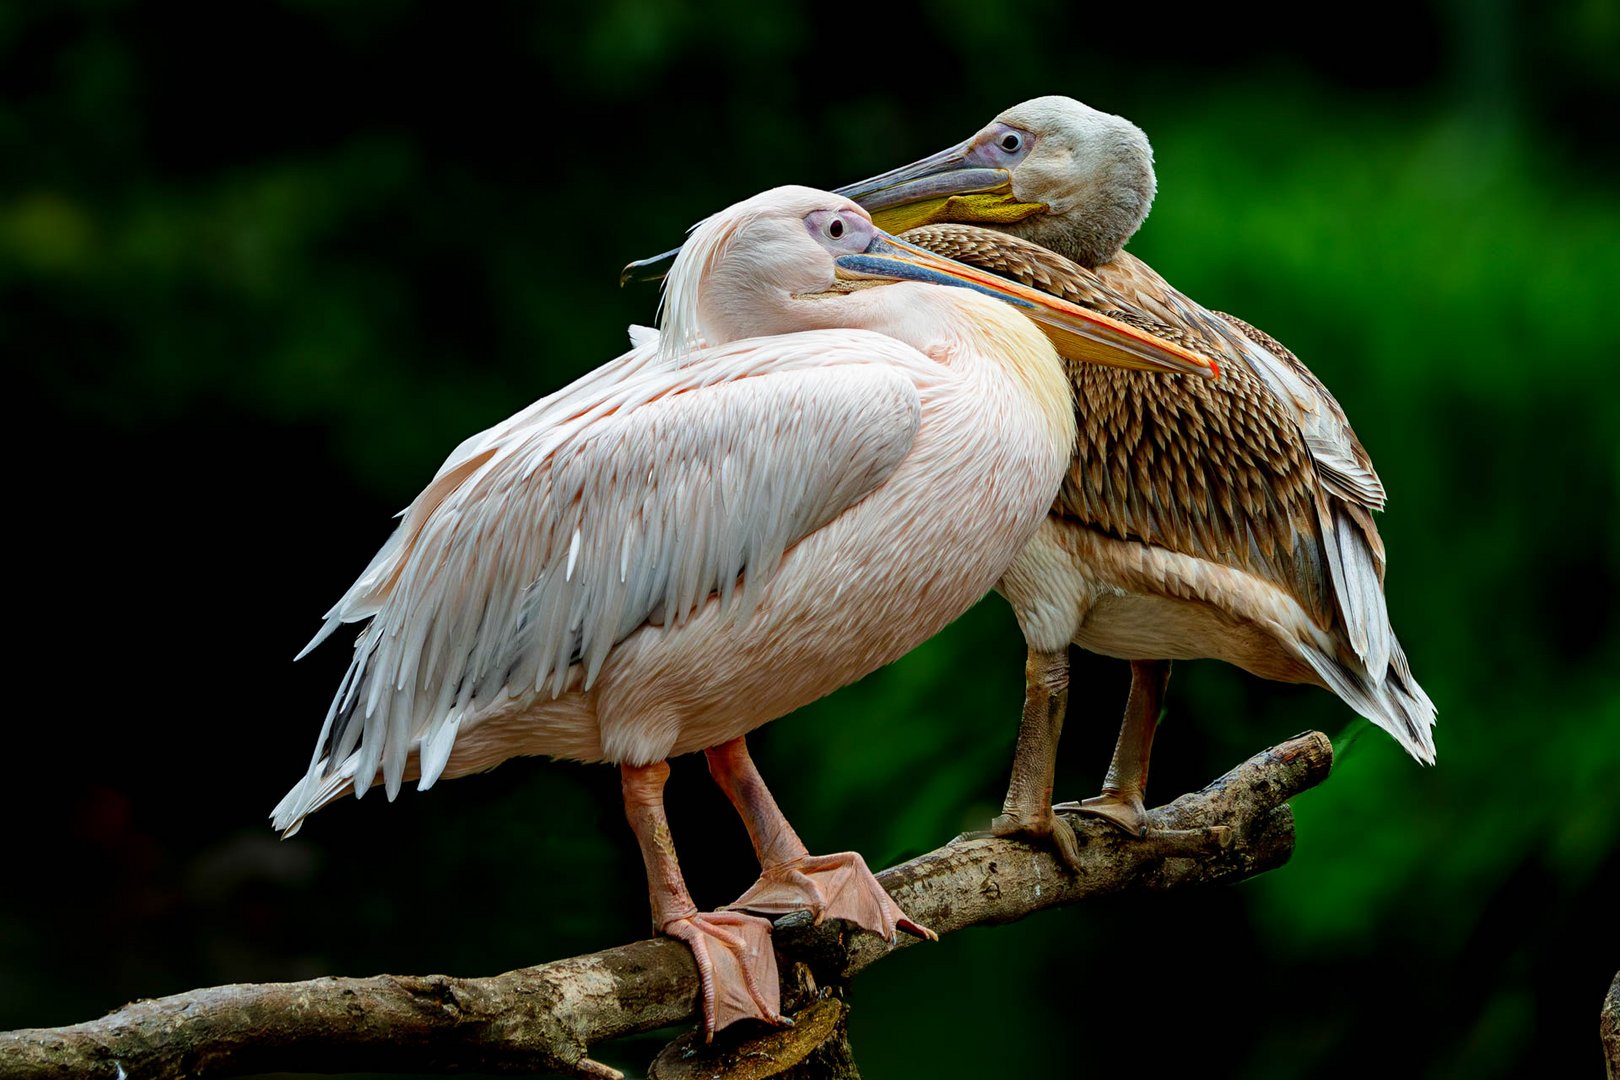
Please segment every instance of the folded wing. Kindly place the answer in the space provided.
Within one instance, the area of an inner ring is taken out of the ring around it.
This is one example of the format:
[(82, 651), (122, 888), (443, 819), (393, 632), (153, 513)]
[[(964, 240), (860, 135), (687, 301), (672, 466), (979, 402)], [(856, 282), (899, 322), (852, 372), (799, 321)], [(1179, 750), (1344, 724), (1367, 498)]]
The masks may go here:
[(324, 777), (355, 754), (354, 791), (363, 793), (381, 769), (390, 799), (399, 790), (411, 748), (419, 749), (422, 788), (442, 774), (461, 721), (493, 701), (561, 694), (576, 663), (588, 688), (616, 644), (648, 622), (679, 626), (712, 597), (750, 612), (788, 549), (881, 485), (910, 450), (922, 415), (916, 377), (931, 362), (891, 339), (860, 331), (824, 331), (742, 342), (702, 352), (676, 369), (653, 361), (647, 343), (620, 359), (622, 378), (604, 378), (602, 369), (461, 446), (405, 514), (398, 530), (330, 616), (317, 642), (337, 624), (371, 617), (326, 719), (308, 776), (276, 809), (277, 828), (295, 825)]
[(965, 261), (1102, 312), (1221, 360), (1222, 379), (1205, 382), (1088, 366), (1072, 372), (1083, 420), (1077, 459), (1054, 510), (1091, 528), (1261, 574), (1288, 589), (1321, 628), (1341, 632), (1355, 659), (1310, 655), (1319, 675), (1359, 710), (1385, 727), (1420, 760), (1433, 761), (1433, 705), (1414, 680), (1391, 627), (1383, 590), (1385, 550), (1371, 513), (1384, 507), (1385, 492), (1369, 457), (1335, 398), (1293, 353), (1268, 335), (1235, 317), (1208, 310), (1169, 284), (1148, 265), (1123, 251), (1093, 271), (1017, 237), (970, 225), (948, 224), (911, 229), (904, 238), (938, 253)]

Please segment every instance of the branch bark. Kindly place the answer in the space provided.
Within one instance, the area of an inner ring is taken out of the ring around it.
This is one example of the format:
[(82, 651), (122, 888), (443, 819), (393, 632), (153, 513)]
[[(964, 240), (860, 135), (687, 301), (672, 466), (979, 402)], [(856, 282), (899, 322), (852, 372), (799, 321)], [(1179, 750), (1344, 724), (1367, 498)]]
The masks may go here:
[[(672, 939), (655, 939), (485, 978), (426, 976), (327, 977), (298, 983), (228, 985), (133, 1003), (98, 1020), (65, 1027), (0, 1033), (0, 1078), (7, 1080), (232, 1076), (266, 1071), (559, 1072), (577, 1076), (617, 1076), (587, 1056), (594, 1043), (691, 1019), (697, 1012), (698, 979), (690, 952)], [(1138, 841), (1095, 819), (1075, 819), (1083, 850), (1079, 873), (1067, 873), (1048, 852), (992, 838), (961, 839), (877, 875), (880, 882), (912, 917), (945, 935), (970, 926), (1008, 923), (1043, 909), (1128, 890), (1154, 891), (1231, 883), (1283, 865), (1292, 854), (1293, 818), (1285, 800), (1323, 780), (1332, 766), (1331, 743), (1323, 734), (1311, 731), (1253, 757), (1202, 790), (1149, 813), (1154, 835)], [(842, 984), (870, 964), (913, 943), (907, 938), (894, 945), (831, 923), (815, 926), (803, 912), (778, 920), (774, 937), (784, 974), (807, 967), (821, 986)]]
[(1608, 1080), (1620, 1080), (1620, 972), (1617, 972), (1608, 990), (1600, 1016), (1600, 1033), (1605, 1059)]

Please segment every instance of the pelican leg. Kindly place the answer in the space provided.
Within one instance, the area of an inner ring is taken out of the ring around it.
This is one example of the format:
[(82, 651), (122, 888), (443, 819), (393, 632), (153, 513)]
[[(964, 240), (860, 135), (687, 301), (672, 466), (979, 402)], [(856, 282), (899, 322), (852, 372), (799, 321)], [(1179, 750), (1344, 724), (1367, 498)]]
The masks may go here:
[(992, 821), (989, 834), (1000, 837), (1014, 837), (1053, 847), (1060, 860), (1071, 869), (1079, 866), (1079, 847), (1072, 826), (1054, 813), (1052, 801), (1056, 751), (1066, 711), (1069, 674), (1067, 646), (1060, 650), (1047, 653), (1030, 648), (1026, 663), (1026, 694), (1010, 780), (1002, 814)]
[(935, 941), (938, 935), (908, 918), (883, 889), (858, 853), (846, 852), (823, 856), (811, 856), (779, 809), (748, 753), (744, 738), (739, 737), (705, 751), (711, 774), (743, 819), (761, 866), (761, 875), (754, 885), (728, 907), (777, 915), (808, 909), (817, 924), (827, 918), (844, 919), (895, 942), (898, 930)]
[(700, 976), (705, 1040), (711, 1039), (715, 1031), (741, 1019), (761, 1019), (778, 1025), (786, 1022), (780, 1014), (779, 980), (769, 921), (733, 911), (699, 912), (688, 893), (679, 867), (663, 803), (663, 790), (670, 770), (666, 762), (644, 766), (621, 765), (621, 782), (627, 817), (638, 841), (646, 868), (654, 930), (684, 942), (691, 948)]
[(1107, 819), (1134, 836), (1146, 837), (1148, 830), (1144, 799), (1151, 749), (1171, 668), (1170, 660), (1132, 661), (1132, 684), (1116, 748), (1103, 787), (1103, 795), (1058, 805), (1055, 810), (1096, 815)]

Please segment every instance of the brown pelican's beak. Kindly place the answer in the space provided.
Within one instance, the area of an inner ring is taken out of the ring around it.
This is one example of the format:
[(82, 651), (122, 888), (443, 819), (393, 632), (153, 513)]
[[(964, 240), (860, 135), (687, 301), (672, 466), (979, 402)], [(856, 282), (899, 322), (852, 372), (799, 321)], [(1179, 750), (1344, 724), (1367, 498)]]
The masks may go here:
[(661, 281), (669, 271), (682, 247), (678, 247), (655, 256), (634, 261), (625, 266), (621, 271), (619, 282), (621, 288), (632, 281), (654, 282)]
[[(976, 137), (930, 157), (836, 190), (838, 194), (854, 200), (869, 212), (878, 228), (890, 233), (900, 233), (919, 226), (939, 222), (1008, 224), (1048, 211), (1046, 204), (1021, 202), (1012, 194), (1010, 170), (983, 164), (984, 152), (981, 138)], [(621, 287), (631, 281), (656, 281), (664, 278), (680, 249), (676, 248), (656, 256), (629, 263), (620, 274)]]
[(1220, 371), (1214, 360), (1136, 327), (978, 269), (942, 257), (880, 231), (863, 253), (840, 256), (835, 261), (840, 278), (912, 280), (972, 289), (1012, 305), (1041, 327), (1060, 355), (1068, 359), (1157, 372), (1196, 374), (1213, 379)]
[(913, 163), (838, 189), (834, 192), (856, 201), (871, 214), (875, 225), (889, 233), (900, 233), (913, 228), (942, 221), (1007, 224), (1047, 211), (1046, 204), (1019, 202), (1012, 192), (1010, 170), (975, 163), (982, 156), (978, 139), (973, 139)]

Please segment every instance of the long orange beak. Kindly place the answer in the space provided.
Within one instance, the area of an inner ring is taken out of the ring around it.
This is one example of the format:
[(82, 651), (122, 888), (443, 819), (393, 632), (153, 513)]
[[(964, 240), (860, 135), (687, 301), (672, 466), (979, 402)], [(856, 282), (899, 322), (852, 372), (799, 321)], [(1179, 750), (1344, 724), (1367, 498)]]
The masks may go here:
[(1138, 328), (979, 269), (944, 258), (879, 230), (864, 253), (841, 256), (835, 260), (842, 277), (921, 281), (972, 289), (1013, 305), (1041, 327), (1061, 355), (1069, 359), (1158, 372), (1219, 377), (1219, 368), (1214, 360)]

